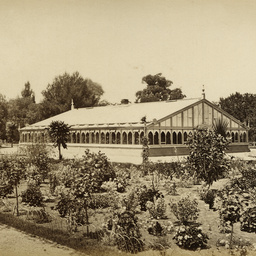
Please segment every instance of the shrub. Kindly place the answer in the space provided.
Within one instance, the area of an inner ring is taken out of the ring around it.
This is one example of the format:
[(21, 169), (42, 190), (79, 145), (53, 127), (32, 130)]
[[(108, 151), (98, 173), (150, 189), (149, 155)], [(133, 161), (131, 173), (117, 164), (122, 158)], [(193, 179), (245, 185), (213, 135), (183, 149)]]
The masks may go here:
[(166, 218), (166, 206), (164, 198), (159, 198), (155, 200), (154, 201), (154, 202), (149, 201), (146, 203), (146, 207), (149, 212), (151, 217), (157, 219), (162, 219)]
[(45, 210), (46, 209), (32, 209), (28, 210), (27, 214), (27, 218), (28, 220), (32, 220), (39, 224), (51, 222), (52, 218), (51, 217)]
[(249, 209), (243, 213), (240, 219), (241, 225), (241, 229), (242, 231), (251, 232), (249, 233), (254, 232), (256, 233), (256, 207), (254, 207)]
[(42, 205), (43, 197), (39, 187), (31, 185), (23, 192), (22, 192), (21, 196), (22, 198), (22, 202), (27, 203), (31, 206), (40, 206)]
[(198, 203), (196, 199), (190, 199), (190, 197), (192, 196), (188, 195), (179, 200), (177, 203), (170, 203), (170, 206), (171, 210), (176, 217), (182, 224), (186, 225), (191, 221), (195, 221), (198, 217), (199, 211), (198, 207)]
[(88, 201), (88, 207), (92, 209), (102, 209), (110, 207), (116, 208), (118, 208), (114, 206), (118, 203), (118, 201), (116, 195), (117, 194), (109, 193), (104, 193), (99, 194), (95, 194), (91, 195), (91, 197)]
[(193, 250), (195, 250), (199, 248), (202, 249), (206, 248), (207, 244), (207, 240), (209, 239), (207, 235), (203, 233), (200, 227), (192, 226), (180, 226), (177, 231), (173, 239), (176, 240), (176, 244), (180, 247), (184, 249)]
[(200, 199), (204, 201), (207, 204), (209, 204), (209, 208), (212, 209), (214, 205), (214, 201), (217, 194), (217, 190), (209, 189), (204, 186), (205, 187), (203, 187), (198, 191), (199, 193)]
[(122, 202), (121, 201), (123, 207), (125, 207), (125, 209), (129, 211), (134, 211), (134, 213), (139, 205), (139, 198), (138, 191), (139, 193), (139, 188), (135, 188), (129, 192), (123, 199)]

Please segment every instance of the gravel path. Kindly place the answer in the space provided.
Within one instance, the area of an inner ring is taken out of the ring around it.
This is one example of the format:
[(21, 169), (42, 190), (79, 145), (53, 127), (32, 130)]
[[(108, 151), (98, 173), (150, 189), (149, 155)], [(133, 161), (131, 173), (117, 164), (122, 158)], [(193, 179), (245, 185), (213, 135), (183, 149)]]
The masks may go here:
[(78, 252), (72, 249), (47, 240), (42, 239), (37, 237), (33, 237), (15, 229), (2, 224), (0, 224), (0, 256), (28, 256), (32, 255), (39, 256), (69, 256), (89, 256)]

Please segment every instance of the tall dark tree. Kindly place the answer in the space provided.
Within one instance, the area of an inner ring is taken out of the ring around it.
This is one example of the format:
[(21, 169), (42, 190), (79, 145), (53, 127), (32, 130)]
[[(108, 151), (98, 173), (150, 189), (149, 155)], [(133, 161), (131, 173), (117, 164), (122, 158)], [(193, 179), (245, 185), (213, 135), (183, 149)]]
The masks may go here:
[(35, 102), (35, 96), (34, 92), (31, 88), (29, 81), (27, 83), (26, 82), (24, 86), (26, 87), (21, 91), (21, 94), (22, 98), (30, 98), (34, 104)]
[(5, 98), (6, 97), (1, 94), (0, 95), (0, 139), (4, 140), (5, 138), (6, 140), (6, 124), (8, 116), (8, 109), (7, 102)]
[(52, 84), (48, 84), (47, 88), (42, 93), (44, 97), (42, 102), (43, 108), (43, 117), (47, 118), (66, 111), (70, 109), (71, 100), (73, 99), (75, 107), (78, 108), (94, 106), (99, 103), (100, 99), (104, 92), (101, 86), (89, 79), (84, 79), (77, 71), (71, 75), (67, 73), (65, 73), (62, 75), (55, 77)]
[(17, 125), (13, 122), (7, 122), (6, 127), (6, 132), (7, 140), (10, 144), (11, 142), (11, 147), (13, 147), (13, 143), (19, 141), (19, 133)]
[(67, 147), (67, 142), (69, 137), (70, 131), (70, 127), (62, 121), (52, 121), (49, 127), (49, 135), (51, 140), (54, 144), (55, 147), (58, 147), (59, 155), (59, 159), (62, 159), (61, 150), (61, 145), (65, 150)]
[(229, 97), (225, 98), (220, 98), (219, 105), (221, 108), (242, 122), (247, 126), (250, 128), (249, 133), (249, 140), (254, 141), (256, 140), (256, 111), (255, 113), (256, 105), (256, 94), (252, 94), (248, 93), (242, 94), (238, 92), (235, 93), (230, 95)]
[(159, 73), (155, 75), (148, 75), (142, 78), (142, 83), (146, 83), (147, 87), (141, 91), (136, 92), (136, 102), (146, 102), (161, 101), (178, 99), (182, 99), (187, 96), (182, 93), (181, 89), (177, 88), (173, 90), (172, 91), (169, 87), (174, 83), (172, 81), (168, 80), (160, 73)]

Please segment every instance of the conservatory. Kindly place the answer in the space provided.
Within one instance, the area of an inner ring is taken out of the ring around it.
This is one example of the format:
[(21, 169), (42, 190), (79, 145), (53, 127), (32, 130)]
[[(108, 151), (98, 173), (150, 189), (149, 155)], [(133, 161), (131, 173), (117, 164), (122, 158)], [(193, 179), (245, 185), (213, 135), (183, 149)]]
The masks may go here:
[(82, 155), (86, 149), (104, 152), (113, 161), (120, 159), (121, 162), (135, 162), (131, 159), (141, 159), (142, 146), (141, 140), (144, 136), (148, 136), (149, 146), (149, 157), (176, 156), (189, 154), (186, 144), (188, 136), (193, 134), (195, 130), (202, 126), (210, 128), (216, 120), (220, 120), (224, 121), (228, 124), (227, 133), (231, 141), (229, 148), (229, 152), (248, 152), (248, 128), (244, 126), (241, 122), (204, 98), (198, 99), (184, 99), (180, 100), (112, 105), (75, 109), (72, 103), (71, 110), (39, 122), (20, 129), (20, 145), (42, 142), (43, 143), (49, 143), (48, 132), (48, 127), (52, 121), (63, 121), (70, 126), (70, 137), (68, 143), (68, 149), (61, 151), (68, 156), (73, 157)]

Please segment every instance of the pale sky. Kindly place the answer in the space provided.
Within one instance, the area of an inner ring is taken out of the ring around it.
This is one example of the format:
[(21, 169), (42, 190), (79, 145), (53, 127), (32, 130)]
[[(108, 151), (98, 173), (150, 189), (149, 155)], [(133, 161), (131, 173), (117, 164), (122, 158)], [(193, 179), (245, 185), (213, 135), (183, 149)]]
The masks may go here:
[(151, 74), (161, 73), (168, 79), (173, 81), (172, 88), (181, 88), (188, 98), (201, 97), (202, 85), (205, 85), (206, 98), (212, 101), (218, 101), (220, 97), (226, 97), (237, 91), (241, 93), (256, 93), (256, 0), (80, 0), (10, 0), (0, 0), (0, 93), (4, 95), (9, 99), (18, 96), (23, 88), (25, 83), (29, 81), (36, 95), (37, 103), (42, 99), (41, 93), (56, 76), (77, 71), (85, 78), (89, 78), (100, 84), (105, 92), (102, 98), (114, 103), (126, 98), (133, 102), (137, 91), (146, 87), (141, 82), (142, 77)]

